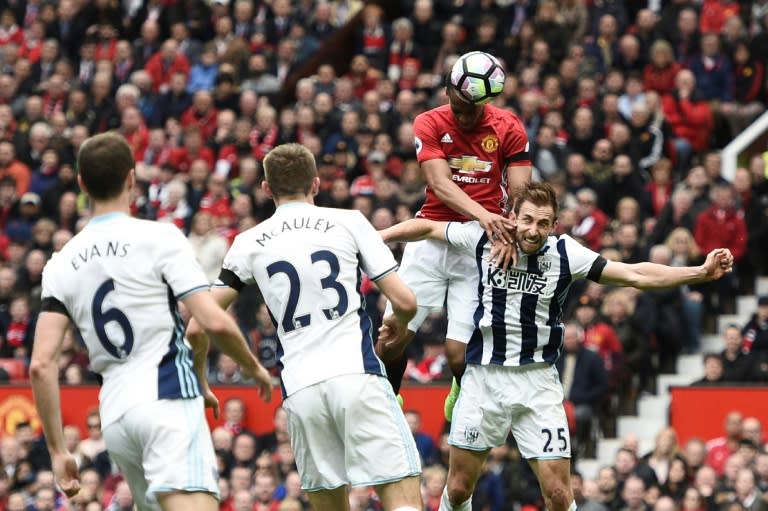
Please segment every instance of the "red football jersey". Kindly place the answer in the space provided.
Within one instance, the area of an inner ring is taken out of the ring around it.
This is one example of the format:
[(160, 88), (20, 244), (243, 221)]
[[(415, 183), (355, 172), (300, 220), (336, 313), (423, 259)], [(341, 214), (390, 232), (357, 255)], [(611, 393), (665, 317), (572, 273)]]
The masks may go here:
[[(415, 147), (419, 163), (434, 159), (445, 159), (451, 169), (453, 181), (471, 198), (490, 212), (501, 214), (507, 202), (506, 168), (510, 166), (530, 166), (528, 138), (523, 124), (513, 113), (487, 104), (481, 119), (471, 131), (465, 131), (456, 124), (450, 106), (446, 104), (418, 115), (414, 122)], [(465, 221), (469, 220), (440, 201), (431, 189), (426, 187), (426, 202), (416, 216), (438, 221)]]

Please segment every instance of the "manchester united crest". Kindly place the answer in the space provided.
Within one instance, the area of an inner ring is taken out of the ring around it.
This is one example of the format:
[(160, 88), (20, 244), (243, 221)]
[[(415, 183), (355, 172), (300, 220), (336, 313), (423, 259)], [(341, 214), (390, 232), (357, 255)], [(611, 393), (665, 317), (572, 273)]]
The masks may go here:
[(481, 143), (482, 148), (488, 153), (491, 153), (497, 150), (499, 145), (499, 139), (494, 135), (488, 135), (484, 137)]

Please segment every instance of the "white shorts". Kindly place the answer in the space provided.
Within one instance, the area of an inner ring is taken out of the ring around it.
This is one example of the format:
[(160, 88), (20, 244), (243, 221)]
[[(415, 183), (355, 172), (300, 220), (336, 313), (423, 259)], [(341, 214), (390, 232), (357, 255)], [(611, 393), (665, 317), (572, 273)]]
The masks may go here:
[(369, 486), (389, 483), (421, 474), (420, 460), (414, 439), (389, 383), (384, 377), (368, 374), (350, 374), (335, 377), (299, 390), (284, 401), (283, 406), (287, 412), (289, 432), (303, 489), (307, 491), (331, 490), (349, 484), (353, 486)]
[[(416, 296), (419, 310), (408, 326), (409, 330), (416, 332), (429, 314), (440, 309), (447, 302), (448, 327), (446, 337), (467, 344), (474, 331), (474, 317), (478, 304), (478, 267), (474, 257), (454, 248), (446, 242), (435, 240), (423, 240), (406, 244), (398, 273), (404, 283), (409, 286)], [(387, 313), (392, 311), (388, 302)]]
[(556, 368), (548, 364), (536, 364), (520, 367), (469, 364), (461, 380), (461, 391), (454, 410), (449, 439), (450, 445), (464, 449), (482, 451), (504, 444), (511, 428), (519, 450), (525, 459), (551, 459), (570, 458), (571, 452), (569, 430), (563, 404), (563, 392)]
[(103, 432), (108, 453), (124, 474), (139, 510), (161, 510), (154, 494), (177, 491), (198, 492), (208, 492), (219, 498), (217, 466), (210, 433), (205, 417), (202, 396), (192, 399), (177, 399), (153, 401), (131, 409), (115, 422), (107, 426)]

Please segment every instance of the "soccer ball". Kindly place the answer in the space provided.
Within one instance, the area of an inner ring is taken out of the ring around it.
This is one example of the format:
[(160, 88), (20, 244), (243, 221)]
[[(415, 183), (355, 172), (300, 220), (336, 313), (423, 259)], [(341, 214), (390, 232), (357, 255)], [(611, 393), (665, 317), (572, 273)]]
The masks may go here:
[(486, 104), (502, 92), (505, 80), (505, 73), (499, 61), (493, 56), (487, 53), (479, 51), (474, 51), (463, 55), (455, 62), (451, 70), (450, 79), (451, 86), (464, 98), (468, 101), (475, 104)]

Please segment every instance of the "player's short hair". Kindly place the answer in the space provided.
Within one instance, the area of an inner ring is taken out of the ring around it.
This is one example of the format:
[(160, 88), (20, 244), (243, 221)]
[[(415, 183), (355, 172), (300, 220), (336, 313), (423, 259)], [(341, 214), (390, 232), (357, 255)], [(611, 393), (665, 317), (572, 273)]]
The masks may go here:
[(538, 207), (545, 206), (551, 206), (553, 210), (555, 218), (557, 218), (558, 212), (558, 203), (556, 194), (552, 186), (548, 183), (531, 182), (518, 190), (516, 199), (514, 205), (514, 211), (516, 215), (519, 214), (520, 207), (523, 202), (529, 202)]
[(317, 169), (314, 155), (305, 146), (295, 143), (288, 143), (276, 147), (267, 154), (263, 162), (265, 178), (275, 198), (300, 194), (309, 194), (312, 188), (313, 181), (317, 175)]
[(115, 133), (103, 133), (87, 139), (82, 145), (77, 155), (78, 170), (90, 196), (96, 200), (107, 200), (115, 198), (121, 193), (128, 177), (135, 164), (131, 148), (123, 137)]

